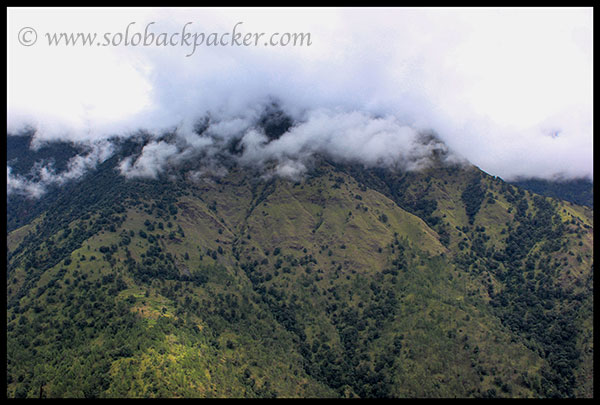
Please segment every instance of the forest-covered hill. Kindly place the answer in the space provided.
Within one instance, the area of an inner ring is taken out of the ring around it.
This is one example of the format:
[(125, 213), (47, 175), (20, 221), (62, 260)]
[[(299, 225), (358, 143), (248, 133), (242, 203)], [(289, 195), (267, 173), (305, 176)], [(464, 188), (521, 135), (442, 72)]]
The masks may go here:
[(593, 208), (593, 182), (586, 178), (567, 180), (547, 180), (541, 179), (530, 178), (526, 179), (521, 179), (511, 182), (513, 184), (530, 191), (542, 195), (552, 197), (575, 203), (575, 204), (587, 206)]
[(120, 159), (141, 149), (141, 143), (123, 141), (118, 152), (80, 179), (50, 190), (39, 200), (9, 196), (7, 218), (7, 397), (357, 397), (593, 397), (593, 213), (591, 208), (531, 193), (472, 167), (440, 165), (419, 171), (392, 170), (319, 159), (301, 181), (267, 176), (225, 160), (226, 174), (189, 176), (185, 166), (155, 180), (128, 180), (115, 170)]

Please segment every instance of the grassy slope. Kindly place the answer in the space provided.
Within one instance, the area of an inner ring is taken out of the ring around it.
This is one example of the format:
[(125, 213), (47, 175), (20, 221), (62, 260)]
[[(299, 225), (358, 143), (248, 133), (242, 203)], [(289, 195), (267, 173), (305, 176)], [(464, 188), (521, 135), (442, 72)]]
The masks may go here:
[[(128, 208), (116, 232), (100, 231), (72, 252), (69, 266), (62, 262), (45, 272), (19, 303), (26, 310), (13, 318), (14, 309), (9, 309), (9, 323), (18, 331), (17, 320), (24, 316), (31, 322), (67, 318), (63, 299), (70, 294), (85, 303), (85, 293), (71, 286), (84, 273), (90, 286), (110, 274), (120, 275), (128, 287), (108, 299), (127, 306), (142, 333), (149, 336), (146, 343), (110, 360), (108, 387), (99, 395), (116, 396), (313, 396), (360, 395), (360, 386), (347, 379), (345, 386), (333, 388), (306, 364), (319, 364), (321, 354), (354, 361), (355, 357), (344, 348), (343, 331), (355, 325), (341, 320), (354, 310), (366, 322), (355, 338), (361, 349), (357, 370), (375, 375), (381, 363), (389, 376), (389, 394), (397, 396), (480, 396), (494, 388), (500, 395), (535, 396), (523, 378), (537, 374), (544, 361), (501, 323), (488, 307), (488, 285), (502, 286), (489, 272), (480, 272), (449, 263), (457, 254), (459, 241), (473, 242), (475, 227), (484, 226), (489, 245), (502, 248), (505, 236), (500, 232), (514, 216), (498, 182), (484, 176), (484, 182), (496, 200), (493, 204), (484, 201), (470, 228), (460, 195), (470, 177), (435, 174), (426, 196), (439, 202), (435, 213), (447, 222), (452, 236), (447, 249), (439, 242), (436, 231), (376, 190), (363, 188), (351, 177), (325, 168), (325, 174), (297, 184), (283, 180), (254, 183), (244, 172), (234, 170), (218, 182), (194, 183), (177, 202), (178, 213), (170, 217), (172, 229), (141, 205)], [(155, 280), (144, 285), (124, 266), (127, 257), (124, 246), (116, 249), (112, 268), (99, 251), (101, 246), (117, 245), (122, 231), (135, 231), (128, 248), (135, 261), (142, 262), (151, 243), (139, 236), (145, 221), (164, 223), (164, 228), (146, 232), (159, 237), (157, 245), (172, 255), (180, 274), (205, 271), (209, 281), (201, 286), (170, 280)], [(54, 376), (44, 384), (48, 395), (84, 396), (77, 378), (67, 381), (62, 375), (77, 375), (80, 364), (49, 363), (43, 371), (29, 369), (38, 362), (9, 331), (9, 369), (14, 378), (8, 385), (8, 397), (20, 389), (19, 375), (29, 382), (27, 395), (36, 395), (35, 373)], [(568, 246), (582, 256), (581, 264), (566, 249), (555, 254), (556, 260), (568, 260), (560, 279), (575, 290), (591, 275), (593, 232), (573, 225), (573, 230), (581, 233), (582, 246)], [(579, 321), (585, 331), (578, 341), (584, 355), (578, 374), (582, 396), (591, 393), (591, 297)], [(560, 202), (568, 217), (592, 226), (591, 210)], [(27, 275), (22, 265), (8, 275), (9, 300), (16, 294)], [(365, 312), (383, 301), (387, 293), (395, 310), (376, 320)], [(408, 265), (397, 274), (384, 273), (398, 256), (399, 244), (407, 245), (404, 252)], [(108, 331), (89, 337), (99, 350), (108, 348)], [(292, 326), (276, 316), (277, 308), (294, 308)], [(59, 298), (36, 315), (34, 307), (51, 293)], [(9, 234), (9, 252), (20, 242), (25, 228)], [(422, 191), (426, 172), (413, 182), (415, 193)], [(300, 343), (313, 347), (320, 345), (312, 354), (301, 353)], [(237, 314), (221, 314), (235, 300)], [(240, 265), (257, 262), (252, 273), (243, 271)], [(44, 288), (63, 270), (56, 287)], [(396, 336), (402, 336), (401, 348), (392, 351)], [(168, 322), (179, 322), (187, 328), (168, 328)], [(43, 244), (36, 254), (45, 255), (49, 247)], [(214, 260), (207, 251), (223, 250)], [(174, 295), (168, 292), (179, 284), (182, 290)], [(391, 364), (384, 355), (393, 353)], [(73, 221), (72, 228), (85, 221)], [(315, 368), (326, 371), (326, 364)], [(179, 225), (185, 236), (176, 232)]]
[[(593, 294), (590, 294), (593, 277), (593, 212), (589, 207), (579, 206), (570, 202), (544, 197), (556, 204), (556, 210), (567, 227), (566, 233), (562, 239), (563, 247), (558, 251), (550, 255), (554, 261), (561, 263), (560, 271), (557, 275), (559, 282), (567, 291), (585, 294), (586, 299), (579, 312), (577, 321), (578, 329), (581, 333), (578, 339), (578, 347), (582, 354), (582, 358), (576, 373), (579, 385), (578, 396), (593, 396), (593, 326)], [(469, 226), (460, 194), (465, 187), (470, 176), (444, 176), (443, 172), (427, 171), (416, 174), (417, 182), (423, 183), (428, 176), (434, 177), (432, 186), (422, 198), (430, 198), (438, 201), (438, 208), (433, 214), (440, 216), (449, 226), (452, 235), (449, 247), (450, 252), (459, 252), (458, 243), (462, 240), (468, 244), (472, 242), (474, 234), (473, 229), (480, 226), (485, 227), (485, 235), (490, 238), (486, 245), (501, 249), (505, 248), (506, 234), (501, 232), (507, 229), (507, 224), (513, 224), (515, 207), (507, 199), (500, 180), (484, 174), (475, 169), (470, 170), (483, 177), (482, 182), (487, 192), (493, 196), (493, 203), (486, 197), (483, 202), (473, 224)], [(490, 278), (495, 287), (501, 286), (490, 273), (484, 273), (480, 279)], [(531, 207), (534, 194), (525, 190), (525, 197)], [(465, 233), (458, 229), (466, 226), (469, 231)], [(539, 252), (539, 246), (533, 249), (532, 253)], [(516, 187), (505, 185), (515, 191)], [(534, 213), (531, 208), (527, 212)]]

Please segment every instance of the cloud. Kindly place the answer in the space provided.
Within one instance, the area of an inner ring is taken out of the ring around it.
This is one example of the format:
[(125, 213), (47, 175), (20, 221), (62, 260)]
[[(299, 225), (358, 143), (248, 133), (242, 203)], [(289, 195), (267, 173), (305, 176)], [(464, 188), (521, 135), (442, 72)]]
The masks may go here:
[(87, 172), (95, 168), (98, 164), (103, 162), (113, 154), (113, 144), (107, 140), (100, 140), (85, 145), (88, 149), (87, 153), (75, 156), (67, 162), (67, 168), (63, 171), (57, 173), (51, 163), (42, 164), (39, 162), (34, 165), (30, 173), (26, 176), (12, 173), (11, 167), (7, 165), (7, 195), (22, 195), (32, 198), (39, 198), (46, 192), (48, 187), (54, 185), (61, 185), (69, 181), (81, 178)]
[(41, 183), (37, 182), (33, 182), (22, 177), (18, 175), (13, 175), (11, 167), (7, 167), (7, 195), (9, 196), (14, 194), (23, 195), (27, 196), (31, 198), (38, 198), (45, 193), (45, 187)]
[[(415, 141), (416, 134), (431, 130), (452, 150), (488, 172), (509, 179), (516, 176), (563, 177), (593, 176), (592, 135), (592, 9), (187, 9), (74, 11), (9, 9), (8, 131), (15, 131), (27, 123), (35, 127), (39, 139), (68, 139), (82, 142), (132, 134), (143, 128), (157, 138), (140, 155), (121, 162), (123, 175), (155, 177), (169, 165), (222, 149), (228, 140), (241, 136), (245, 151), (240, 160), (262, 162), (266, 155), (280, 160), (280, 173), (292, 176), (301, 171), (309, 154), (325, 152), (340, 159), (355, 158), (367, 164), (399, 164), (411, 169), (425, 163), (429, 148)], [(141, 33), (150, 21), (153, 32), (181, 32), (185, 25), (194, 32), (231, 32), (235, 24), (243, 32), (310, 32), (311, 47), (272, 47), (200, 46), (192, 53), (187, 46), (111, 47), (22, 47), (14, 39), (21, 26), (35, 26), (43, 38), (42, 32), (122, 32), (133, 21), (132, 29)], [(254, 126), (265, 105), (274, 98), (299, 124), (278, 140), (266, 143)], [(200, 136), (193, 129), (200, 118), (209, 116), (210, 132)], [(158, 140), (164, 131), (177, 131), (178, 145)]]
[(140, 157), (134, 163), (132, 157), (128, 157), (122, 161), (119, 168), (124, 177), (131, 178), (139, 177), (144, 178), (157, 178), (158, 174), (161, 173), (168, 164), (169, 160), (177, 156), (178, 148), (174, 145), (162, 141), (160, 142), (153, 142), (146, 145), (143, 149)]
[(338, 112), (322, 109), (309, 111), (306, 121), (293, 127), (278, 139), (267, 143), (267, 137), (256, 131), (250, 131), (243, 137), (242, 142), (246, 148), (241, 160), (247, 163), (262, 163), (268, 159), (301, 158), (318, 154), (326, 155), (335, 159), (345, 161), (359, 161), (369, 166), (395, 166), (410, 170), (419, 169), (432, 155), (432, 145), (421, 142), (420, 131), (400, 123), (396, 118), (388, 116), (376, 118), (363, 112)]
[(291, 126), (279, 127), (281, 133), (272, 132), (272, 137), (268, 136), (265, 123), (280, 124), (286, 121), (286, 113), (263, 105), (264, 112), (260, 115), (251, 110), (248, 115), (228, 121), (206, 122), (201, 126), (201, 133), (175, 132), (169, 140), (152, 141), (144, 146), (140, 154), (123, 159), (119, 166), (121, 174), (128, 178), (155, 178), (172, 168), (177, 170), (181, 165), (192, 160), (204, 167), (192, 175), (195, 180), (204, 173), (210, 176), (219, 171), (219, 163), (214, 157), (220, 154), (244, 166), (262, 169), (267, 177), (277, 175), (296, 180), (300, 178), (310, 166), (314, 157), (319, 155), (343, 162), (359, 162), (366, 166), (389, 167), (406, 170), (418, 170), (429, 166), (435, 162), (458, 164), (465, 163), (464, 159), (452, 151), (437, 138), (420, 130), (404, 125), (392, 116), (375, 117), (360, 111), (348, 112), (325, 109), (310, 110), (297, 116), (295, 120), (289, 119)]

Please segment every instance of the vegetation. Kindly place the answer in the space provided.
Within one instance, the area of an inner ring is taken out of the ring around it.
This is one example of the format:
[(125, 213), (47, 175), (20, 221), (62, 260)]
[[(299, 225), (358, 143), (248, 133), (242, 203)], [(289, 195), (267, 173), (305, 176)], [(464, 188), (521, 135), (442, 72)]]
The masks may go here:
[(417, 172), (392, 171), (320, 162), (305, 179), (296, 183), (281, 179), (261, 180), (250, 170), (229, 165), (227, 176), (204, 182), (189, 182), (183, 172), (169, 173), (169, 179), (127, 181), (113, 170), (120, 157), (137, 152), (134, 141), (79, 182), (67, 185), (69, 194), (59, 193), (41, 202), (38, 214), (8, 232), (7, 299), (7, 397), (402, 397), (593, 397), (593, 256), (593, 218), (591, 209), (529, 193), (473, 168), (437, 167)]
[(593, 184), (591, 180), (587, 179), (578, 179), (559, 181), (552, 181), (540, 179), (520, 179), (511, 183), (519, 187), (541, 195), (557, 198), (593, 208)]

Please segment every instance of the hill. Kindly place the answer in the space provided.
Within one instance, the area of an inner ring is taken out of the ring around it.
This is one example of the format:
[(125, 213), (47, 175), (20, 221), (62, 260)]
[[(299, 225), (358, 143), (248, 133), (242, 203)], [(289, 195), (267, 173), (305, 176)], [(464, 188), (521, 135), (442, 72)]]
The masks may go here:
[(586, 178), (569, 180), (563, 180), (553, 181), (541, 179), (529, 178), (531, 179), (521, 179), (512, 182), (512, 184), (538, 194), (551, 197), (558, 198), (563, 200), (572, 202), (579, 205), (584, 205), (593, 208), (593, 182)]
[(219, 173), (198, 166), (176, 168), (154, 180), (128, 180), (115, 170), (120, 160), (143, 146), (131, 140), (120, 145), (119, 151), (80, 179), (48, 193), (27, 220), (19, 222), (9, 203), (7, 246), (7, 397), (377, 397), (593, 397), (593, 213), (590, 208), (530, 193), (472, 167), (438, 165), (419, 171), (390, 170), (319, 159), (299, 182), (270, 176), (224, 159)]

